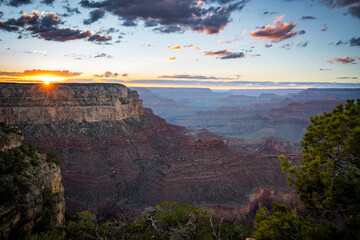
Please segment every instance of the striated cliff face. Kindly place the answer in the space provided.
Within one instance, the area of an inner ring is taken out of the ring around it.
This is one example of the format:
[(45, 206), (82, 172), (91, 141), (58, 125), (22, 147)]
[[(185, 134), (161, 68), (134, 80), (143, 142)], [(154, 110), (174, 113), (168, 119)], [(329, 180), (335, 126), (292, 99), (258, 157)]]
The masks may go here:
[(20, 87), (16, 84), (2, 84), (0, 91), (0, 122), (6, 122), (9, 124), (46, 124), (64, 122), (74, 122), (78, 123), (83, 122), (116, 121), (141, 114), (143, 110), (142, 106), (142, 102), (135, 91), (132, 91), (122, 85), (74, 84), (70, 87), (65, 84), (59, 84), (50, 86), (38, 84), (25, 84)]
[(61, 183), (60, 167), (56, 165), (50, 155), (40, 153), (35, 147), (22, 145), (21, 142), (22, 136), (19, 129), (1, 123), (0, 128), (0, 142), (3, 146), (0, 152), (0, 167), (1, 171), (0, 182), (1, 187), (0, 194), (0, 239), (23, 239), (24, 235), (29, 231), (38, 229), (45, 230), (51, 229), (62, 226), (65, 222), (64, 216), (65, 210), (64, 189)]
[[(266, 189), (279, 194), (289, 192), (285, 178), (281, 171), (277, 157), (269, 154), (240, 154), (229, 149), (221, 139), (216, 139), (215, 134), (209, 139), (198, 139), (193, 142), (194, 138), (210, 136), (204, 131), (195, 136), (183, 127), (168, 124), (165, 120), (153, 114), (151, 110), (143, 108), (137, 94), (120, 85), (110, 84), (66, 84), (56, 85), (47, 92), (39, 85), (4, 85), (0, 85), (0, 91), (14, 91), (14, 94), (0, 95), (0, 108), (6, 116), (1, 116), (8, 121), (12, 121), (23, 131), (26, 141), (54, 151), (60, 157), (67, 206), (72, 213), (87, 210), (109, 217), (128, 215), (135, 211), (140, 210), (163, 201), (173, 201), (200, 206), (212, 206), (214, 211), (219, 208), (241, 209), (242, 213), (248, 211), (252, 194)], [(43, 96), (47, 105), (40, 107), (38, 101), (33, 101), (35, 109), (29, 104), (32, 100), (21, 100), (17, 95), (18, 91), (27, 96)], [(73, 112), (92, 113), (91, 120), (85, 116), (73, 119), (56, 110), (73, 108)], [(34, 113), (39, 112), (57, 112), (45, 121), (36, 121)], [(240, 209), (236, 213), (217, 212), (223, 217), (239, 217)], [(268, 194), (264, 203), (259, 194), (259, 204), (270, 202), (276, 194)], [(16, 97), (16, 103), (12, 108), (12, 96)], [(117, 108), (124, 111), (115, 117)], [(286, 202), (293, 202), (297, 199), (293, 197)], [(26, 113), (18, 117), (19, 111)], [(117, 100), (125, 97), (126, 101)], [(101, 108), (113, 110), (106, 111)]]

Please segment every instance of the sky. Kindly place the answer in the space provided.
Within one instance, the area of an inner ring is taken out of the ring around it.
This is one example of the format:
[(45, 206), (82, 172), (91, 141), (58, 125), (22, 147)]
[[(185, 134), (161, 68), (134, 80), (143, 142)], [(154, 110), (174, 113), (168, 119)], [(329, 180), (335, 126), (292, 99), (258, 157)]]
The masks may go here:
[(213, 89), (262, 88), (352, 87), (360, 87), (360, 0), (149, 0), (0, 0), (0, 82), (99, 82), (120, 83), (130, 86), (161, 87), (208, 87)]

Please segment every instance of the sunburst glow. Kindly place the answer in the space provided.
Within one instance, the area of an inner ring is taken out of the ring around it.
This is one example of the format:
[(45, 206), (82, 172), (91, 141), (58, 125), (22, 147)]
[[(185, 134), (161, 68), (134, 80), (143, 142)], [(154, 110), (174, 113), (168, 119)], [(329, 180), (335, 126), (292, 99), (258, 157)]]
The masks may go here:
[(56, 82), (59, 82), (65, 80), (65, 78), (64, 77), (54, 76), (31, 76), (32, 79), (39, 81), (41, 81), (48, 85), (48, 84)]

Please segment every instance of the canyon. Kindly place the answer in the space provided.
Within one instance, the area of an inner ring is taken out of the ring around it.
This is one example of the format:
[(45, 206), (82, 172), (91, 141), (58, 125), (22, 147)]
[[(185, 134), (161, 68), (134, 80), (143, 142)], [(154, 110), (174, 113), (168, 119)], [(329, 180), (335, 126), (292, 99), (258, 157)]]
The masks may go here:
[(66, 206), (71, 213), (88, 210), (106, 218), (130, 217), (149, 206), (153, 206), (162, 201), (174, 201), (202, 207), (212, 211), (219, 217), (231, 220), (235, 219), (275, 200), (290, 205), (298, 205), (298, 199), (288, 186), (285, 177), (280, 168), (278, 153), (292, 149), (291, 143), (273, 138), (268, 138), (262, 146), (243, 144), (242, 140), (222, 138), (206, 130), (191, 132), (184, 127), (169, 124), (162, 118), (154, 114), (152, 109), (144, 108), (137, 92), (118, 84), (53, 84), (49, 86), (40, 84), (0, 84), (0, 121), (19, 127), (24, 135), (24, 141), (53, 151), (58, 155), (61, 162), (62, 182), (64, 186)]

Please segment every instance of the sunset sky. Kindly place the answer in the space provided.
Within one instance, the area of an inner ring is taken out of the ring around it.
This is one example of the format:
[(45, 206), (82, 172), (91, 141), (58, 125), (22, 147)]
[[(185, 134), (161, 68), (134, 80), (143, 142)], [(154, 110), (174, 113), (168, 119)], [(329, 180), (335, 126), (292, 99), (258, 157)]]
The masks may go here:
[(122, 83), (129, 86), (166, 87), (209, 87), (215, 89), (254, 88), (266, 87), (270, 88), (339, 87), (360, 87), (360, 0), (250, 0), (246, 1), (230, 0), (80, 0), (73, 1), (62, 0), (0, 0), (0, 82), (35, 82), (39, 81), (74, 82), (103, 82)]

